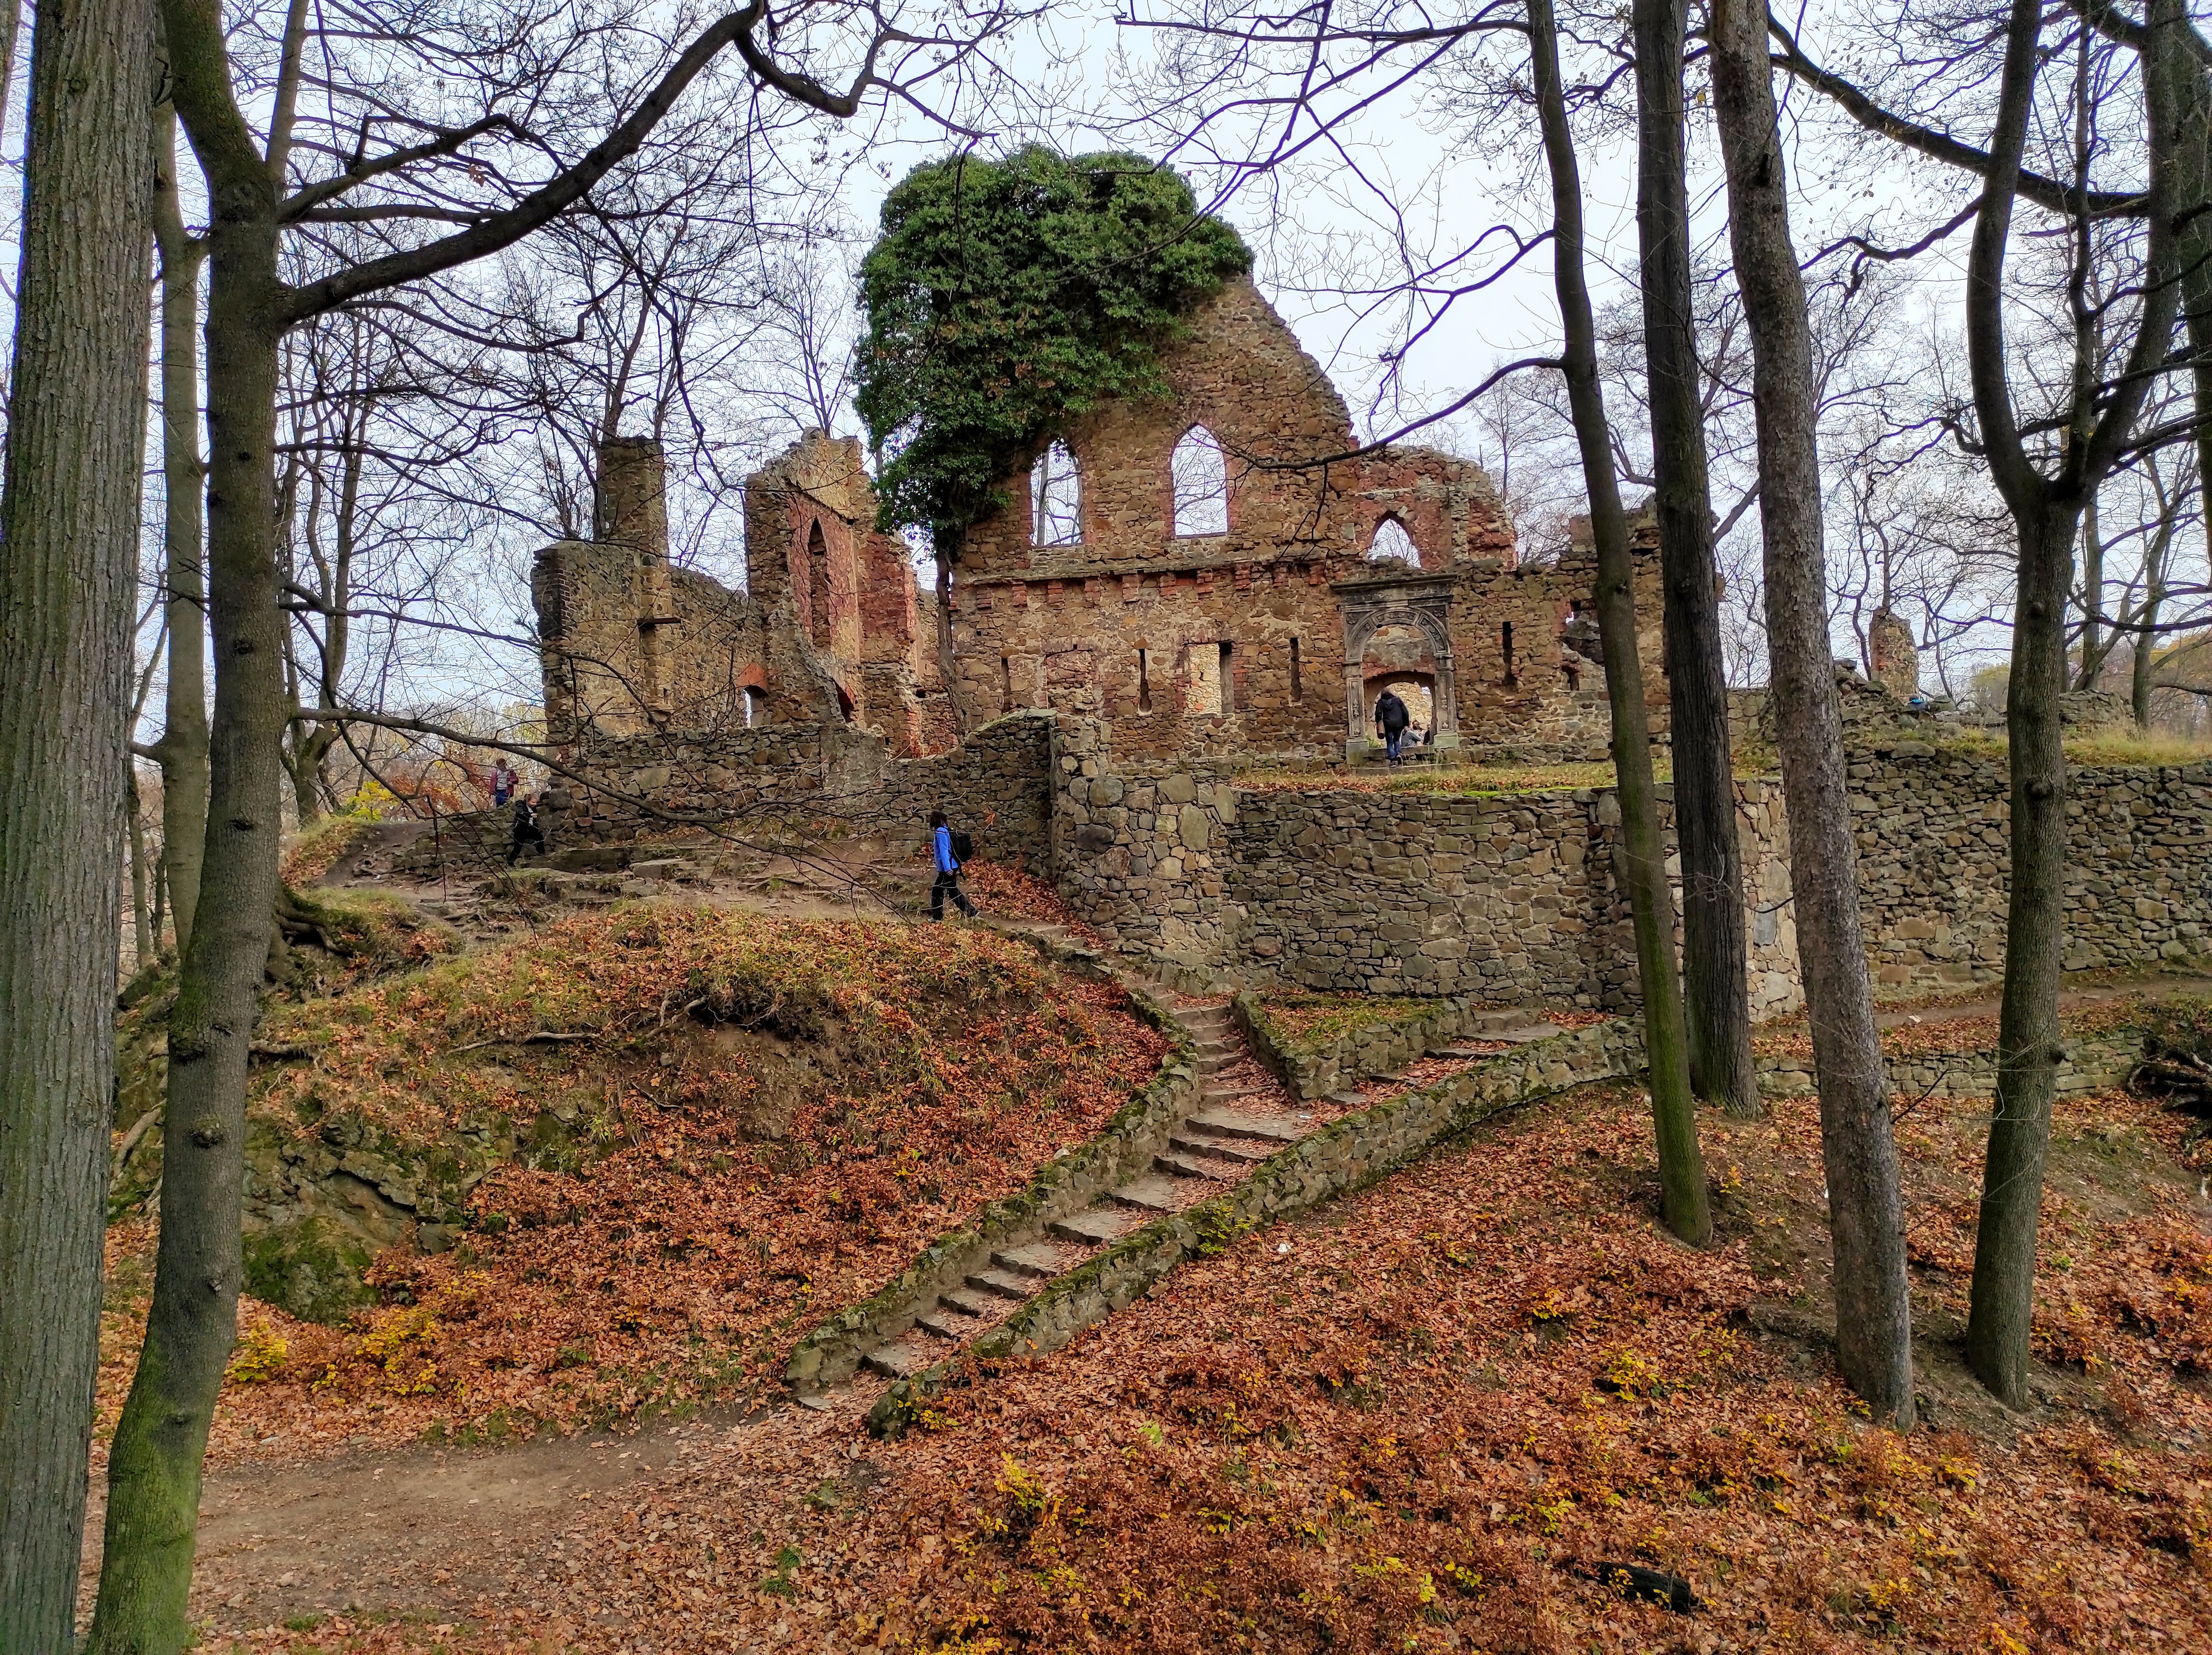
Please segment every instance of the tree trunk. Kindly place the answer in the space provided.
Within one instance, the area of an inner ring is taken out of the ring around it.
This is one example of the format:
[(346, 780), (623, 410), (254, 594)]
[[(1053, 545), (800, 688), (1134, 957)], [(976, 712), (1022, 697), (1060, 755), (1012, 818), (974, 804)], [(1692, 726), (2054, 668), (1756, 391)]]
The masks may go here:
[(2057, 1066), (2063, 1056), (2058, 997), (2064, 944), (2065, 766), (2057, 700), (2067, 687), (2066, 615), (2076, 520), (2071, 507), (2053, 504), (2036, 524), (2022, 524), (2007, 710), (2010, 787), (2010, 886), (2000, 1021), (1998, 1081), (1985, 1157), (1966, 1341), (1968, 1366), (1989, 1389), (2010, 1407), (2027, 1406), (2034, 1260)]
[(2104, 550), (2095, 493), (2085, 501), (2081, 526), (2082, 549), (2082, 619), (2079, 646), (2080, 668), (2073, 687), (2086, 693), (2096, 691), (2110, 646), (2100, 621), (2104, 585)]
[(1635, 0), (1632, 9), (1639, 103), (1638, 209), (1642, 293), (1663, 585), (1662, 615), (1668, 673), (1676, 826), (1683, 891), (1684, 976), (1690, 1075), (1693, 1093), (1741, 1118), (1758, 1114), (1759, 1094), (1750, 1036), (1746, 924), (1707, 465), (1696, 344), (1686, 194), (1683, 92), (1685, 0)]
[(207, 822), (208, 769), (203, 497), (205, 481), (199, 437), (198, 280), (204, 250), (186, 233), (178, 199), (174, 112), (166, 105), (156, 112), (155, 227), (161, 254), (161, 373), (165, 491), (164, 562), (169, 658), (163, 734), (155, 749), (163, 773), (163, 857), (180, 959), (186, 949), (196, 914)]
[(241, 1271), (240, 1234), (247, 1058), (276, 902), (283, 712), (283, 623), (274, 554), (274, 433), (279, 336), (274, 191), (263, 184), (216, 187), (208, 325), (210, 607), (216, 674), (200, 919), (185, 955), (168, 1034), (168, 1089), (158, 1259), (146, 1340), (112, 1450), (104, 1561), (89, 1648), (101, 1655), (166, 1655), (184, 1645), (204, 1443), (234, 1334)]
[(1529, 0), (1532, 65), (1553, 197), (1555, 276), (1565, 343), (1562, 364), (1589, 495), (1598, 565), (1595, 599), (1607, 685), (1623, 841), (1619, 869), (1632, 911), (1665, 1220), (1673, 1234), (1696, 1246), (1711, 1237), (1709, 1203), (1698, 1137), (1673, 940), (1674, 916), (1665, 870), (1637, 635), (1632, 559), (1615, 475), (1596, 362), (1594, 322), (1583, 268), (1582, 190), (1568, 123), (1550, 0)]
[[(2091, 227), (2077, 221), (2071, 302), (2076, 356), (2064, 456), (2055, 479), (2036, 470), (2014, 419), (2003, 308), (2003, 276), (2012, 215), (2042, 61), (2042, 12), (2033, 0), (2014, 0), (2009, 12), (1990, 166), (1969, 255), (1966, 303), (1967, 344), (1976, 412), (1993, 479), (2016, 526), (2018, 552), (2013, 647), (2007, 704), (2010, 781), (2010, 882), (1996, 1086), (1985, 1161), (1966, 1344), (1967, 1363), (1979, 1380), (2010, 1407), (2027, 1404), (2038, 1226), (2061, 1035), (2058, 991), (2064, 949), (2065, 768), (2057, 701), (2067, 683), (2065, 619), (2080, 512), (2117, 462), (2171, 340), (2178, 300), (2172, 207), (2187, 100), (2179, 33), (2186, 24), (2179, 0), (2150, 0), (2141, 58), (2149, 156), (2146, 294), (2125, 375), (2107, 385), (2098, 331), (2103, 313), (2087, 291)], [(2088, 146), (2081, 140), (2076, 166), (2085, 175)]]
[(1734, 258), (1753, 349), (1771, 686), (1790, 834), (1793, 894), (1800, 961), (1814, 1052), (1831, 1214), (1839, 1367), (1878, 1419), (1907, 1430), (1914, 1420), (1910, 1315), (1899, 1173), (1863, 943), (1841, 728), (1828, 627), (1812, 351), (1805, 292), (1790, 233), (1786, 176), (1771, 80), (1765, 6), (1748, 0), (1714, 0), (1711, 9), (1715, 102), (1727, 174)]
[(116, 779), (125, 773), (147, 346), (149, 103), (154, 86), (150, 23), (133, 0), (85, 0), (40, 8), (34, 21), (9, 415), (0, 500), (0, 1649), (42, 1654), (71, 1648), (97, 1361), (113, 1076), (113, 1012), (119, 936)]
[(143, 815), (143, 807), (135, 767), (126, 759), (126, 781), (124, 800), (125, 835), (134, 931), (134, 955), (131, 974), (135, 975), (154, 960), (155, 951), (148, 862)]
[(2154, 652), (2157, 646), (2157, 629), (2164, 597), (2162, 567), (2146, 569), (2147, 591), (2137, 615), (2138, 627), (2130, 666), (2130, 709), (2136, 731), (2146, 735), (2152, 730), (2152, 692)]

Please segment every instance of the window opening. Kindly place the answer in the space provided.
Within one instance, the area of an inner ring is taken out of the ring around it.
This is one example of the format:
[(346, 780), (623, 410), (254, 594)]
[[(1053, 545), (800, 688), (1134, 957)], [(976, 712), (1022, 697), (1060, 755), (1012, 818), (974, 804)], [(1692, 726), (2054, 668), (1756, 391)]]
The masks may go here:
[(1138, 712), (1149, 715), (1153, 710), (1148, 670), (1148, 650), (1140, 646), (1137, 652), (1139, 672)]
[(1174, 499), (1174, 534), (1178, 537), (1224, 535), (1228, 530), (1226, 464), (1224, 453), (1212, 433), (1201, 425), (1192, 427), (1176, 446), (1171, 455), (1171, 475)]
[(1013, 685), (1012, 677), (1011, 658), (1001, 656), (1002, 676), (1002, 712), (1012, 712), (1015, 706)]
[(762, 691), (748, 685), (742, 689), (742, 709), (744, 726), (749, 729), (757, 727), (765, 723), (764, 697)]
[(1368, 553), (1370, 561), (1401, 561), (1417, 567), (1420, 564), (1419, 555), (1403, 524), (1395, 518), (1386, 518), (1376, 529)]
[(1080, 543), (1081, 537), (1079, 518), (1080, 483), (1073, 458), (1063, 443), (1054, 441), (1034, 461), (1031, 481), (1033, 545), (1056, 546)]
[(1219, 690), (1218, 712), (1226, 717), (1234, 712), (1234, 700), (1232, 662), (1233, 645), (1227, 640), (1218, 643), (1218, 678)]
[(831, 625), (830, 582), (826, 543), (818, 518), (811, 524), (806, 549), (810, 602), (810, 636), (817, 650), (828, 651), (831, 643)]
[(1301, 679), (1300, 640), (1293, 636), (1289, 641), (1291, 697), (1295, 701), (1302, 698)]
[(1513, 627), (1511, 621), (1501, 622), (1500, 632), (1500, 645), (1503, 664), (1503, 683), (1510, 685), (1518, 682), (1515, 660)]

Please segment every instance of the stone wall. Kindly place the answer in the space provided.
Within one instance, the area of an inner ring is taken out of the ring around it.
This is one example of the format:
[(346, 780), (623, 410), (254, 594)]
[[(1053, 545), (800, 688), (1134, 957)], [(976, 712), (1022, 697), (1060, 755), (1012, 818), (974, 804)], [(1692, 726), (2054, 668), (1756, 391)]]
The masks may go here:
[[(902, 759), (874, 737), (836, 724), (777, 724), (709, 735), (651, 735), (606, 739), (581, 747), (572, 760), (591, 785), (568, 779), (557, 785), (543, 820), (552, 850), (729, 833), (763, 845), (866, 838), (920, 858), (927, 852), (929, 812), (941, 809), (975, 836), (978, 857), (1043, 874), (1052, 865), (1054, 721), (1047, 716), (1023, 715), (995, 721), (948, 753)], [(508, 811), (484, 811), (440, 818), (436, 835), (423, 834), (394, 860), (394, 871), (419, 875), (482, 866), (503, 855), (512, 822)]]
[[(1854, 751), (1850, 773), (1869, 952), (1880, 986), (1897, 990), (1996, 980), (2002, 973), (2008, 882), (2008, 782), (2002, 753), (1963, 754), (1903, 739)], [(2079, 970), (2197, 958), (2212, 952), (2212, 764), (2184, 767), (2080, 769), (2069, 776), (2066, 967)]]

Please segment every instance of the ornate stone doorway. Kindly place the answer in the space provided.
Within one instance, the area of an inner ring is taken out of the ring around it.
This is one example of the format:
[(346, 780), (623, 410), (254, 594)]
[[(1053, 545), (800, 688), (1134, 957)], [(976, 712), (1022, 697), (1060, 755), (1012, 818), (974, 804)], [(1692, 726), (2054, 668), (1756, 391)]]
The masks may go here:
[[(1449, 620), (1455, 577), (1449, 573), (1407, 573), (1338, 581), (1330, 586), (1339, 603), (1345, 637), (1344, 674), (1347, 757), (1357, 760), (1376, 749), (1369, 682), (1413, 684), (1427, 689), (1436, 748), (1456, 749), (1460, 743), (1454, 666)], [(1379, 639), (1393, 658), (1369, 661)], [(1398, 660), (1409, 644), (1425, 658)]]

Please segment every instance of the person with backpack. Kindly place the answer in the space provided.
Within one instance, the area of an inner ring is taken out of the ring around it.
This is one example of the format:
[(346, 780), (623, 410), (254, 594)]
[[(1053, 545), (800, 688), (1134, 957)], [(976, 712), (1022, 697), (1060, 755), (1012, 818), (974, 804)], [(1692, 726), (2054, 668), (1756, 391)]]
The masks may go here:
[(1385, 689), (1378, 698), (1375, 711), (1375, 721), (1379, 732), (1384, 737), (1388, 761), (1394, 764), (1401, 761), (1401, 744), (1405, 732), (1410, 723), (1410, 714), (1404, 702), (1392, 690)]
[(516, 791), (519, 779), (506, 758), (502, 757), (496, 763), (491, 779), (492, 804), (495, 809), (505, 809)]
[(965, 832), (953, 833), (942, 809), (930, 814), (937, 876), (931, 892), (930, 919), (942, 923), (945, 900), (948, 893), (961, 912), (971, 918), (977, 917), (978, 911), (962, 889), (959, 882), (959, 870), (973, 852), (972, 838)]
[(511, 843), (507, 861), (510, 867), (514, 865), (526, 844), (533, 845), (540, 856), (546, 852), (547, 842), (538, 818), (538, 805), (544, 799), (534, 802), (526, 795), (519, 795), (514, 801)]

